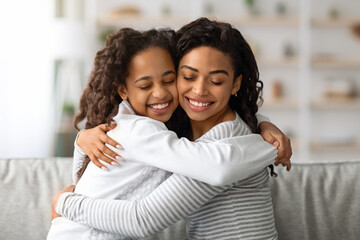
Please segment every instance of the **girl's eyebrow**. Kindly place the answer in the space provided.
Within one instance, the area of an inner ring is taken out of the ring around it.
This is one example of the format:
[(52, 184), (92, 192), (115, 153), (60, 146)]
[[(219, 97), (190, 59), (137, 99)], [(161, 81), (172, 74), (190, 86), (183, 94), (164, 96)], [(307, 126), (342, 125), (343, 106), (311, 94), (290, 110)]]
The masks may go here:
[(135, 79), (135, 83), (139, 81), (145, 80), (149, 80), (152, 78), (149, 76), (145, 76), (141, 77), (136, 80)]
[(165, 72), (161, 75), (164, 77), (170, 74), (175, 74), (176, 75), (175, 71), (171, 70)]

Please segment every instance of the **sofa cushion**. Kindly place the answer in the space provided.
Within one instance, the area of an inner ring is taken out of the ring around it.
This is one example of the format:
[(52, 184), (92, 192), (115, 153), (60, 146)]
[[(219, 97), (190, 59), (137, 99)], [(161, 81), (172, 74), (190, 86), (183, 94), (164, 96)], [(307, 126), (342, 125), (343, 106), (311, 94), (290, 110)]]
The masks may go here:
[(51, 204), (53, 196), (65, 186), (71, 184), (72, 158), (48, 158), (44, 159), (0, 159), (0, 235), (0, 239), (9, 240), (32, 239), (36, 240), (45, 239), (51, 223)]
[[(276, 168), (278, 178), (271, 178), (271, 186), (276, 225), (280, 240), (297, 239), (335, 240), (342, 239), (352, 240), (359, 239), (360, 233), (358, 226), (360, 222), (360, 159), (359, 161), (337, 162), (318, 162), (294, 163), (290, 172), (286, 172), (283, 168)], [(30, 240), (45, 239), (51, 223), (51, 204), (53, 196), (60, 190), (71, 183), (72, 158), (46, 158), (44, 159), (0, 159), (0, 239), (13, 240), (25, 239)], [(182, 239), (184, 235), (184, 224), (182, 221), (165, 231), (147, 239), (169, 239), (174, 236), (178, 239)]]

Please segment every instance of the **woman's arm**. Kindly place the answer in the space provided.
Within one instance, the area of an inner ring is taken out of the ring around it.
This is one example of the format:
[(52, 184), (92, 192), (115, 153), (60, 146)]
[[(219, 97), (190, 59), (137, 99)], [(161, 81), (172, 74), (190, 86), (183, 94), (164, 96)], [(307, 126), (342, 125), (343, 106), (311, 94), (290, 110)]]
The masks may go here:
[(56, 205), (56, 212), (64, 217), (76, 222), (104, 231), (121, 235), (133, 237), (142, 237), (149, 236), (166, 228), (189, 214), (199, 208), (205, 203), (218, 194), (232, 186), (217, 187), (211, 186), (202, 182), (174, 174), (161, 184), (150, 194), (142, 199), (135, 201), (91, 199), (75, 193), (67, 193), (61, 194)]

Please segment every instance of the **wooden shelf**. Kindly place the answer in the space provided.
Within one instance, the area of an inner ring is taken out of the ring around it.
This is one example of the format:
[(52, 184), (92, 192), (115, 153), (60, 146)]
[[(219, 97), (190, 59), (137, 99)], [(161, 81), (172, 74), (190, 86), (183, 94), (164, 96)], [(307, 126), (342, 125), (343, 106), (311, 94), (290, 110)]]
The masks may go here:
[(310, 145), (311, 150), (316, 151), (332, 151), (336, 152), (343, 151), (360, 151), (360, 144), (359, 142), (341, 143), (342, 142), (336, 143), (322, 143), (314, 141), (312, 141)]
[(271, 67), (290, 68), (297, 68), (299, 65), (299, 61), (297, 57), (291, 58), (261, 58), (261, 56), (258, 60), (258, 65), (261, 67)]
[(329, 55), (328, 57), (324, 56), (325, 57), (317, 56), (312, 57), (311, 62), (312, 67), (322, 69), (329, 69), (327, 68), (335, 69), (333, 68), (339, 69), (343, 68), (348, 69), (353, 69), (357, 68), (360, 69), (360, 58), (351, 58), (341, 57), (331, 56)]
[[(170, 16), (150, 17), (137, 14), (106, 14), (108, 15), (99, 16), (97, 19), (97, 23), (102, 26), (112, 26), (137, 25), (149, 25), (153, 26), (160, 25), (166, 26), (183, 25), (189, 23), (192, 19), (188, 17), (178, 17)], [(257, 16), (235, 17), (222, 17), (206, 16), (210, 19), (221, 21), (228, 22), (234, 25), (247, 26), (262, 26), (266, 27), (268, 26), (277, 27), (275, 26), (284, 27), (289, 26), (293, 27), (297, 26), (299, 21), (297, 17), (287, 16)]]
[(183, 25), (189, 22), (189, 19), (185, 17), (184, 18), (178, 17), (167, 16), (155, 17), (149, 17), (140, 15), (132, 14), (127, 14), (122, 15), (116, 14), (109, 14), (102, 16), (98, 17), (97, 21), (98, 25), (105, 26), (111, 26), (116, 27), (120, 26), (137, 25), (141, 26), (145, 25), (156, 26), (162, 25), (160, 26), (166, 26)]
[(274, 27), (278, 26), (279, 27), (294, 27), (298, 26), (299, 22), (299, 20), (297, 16), (263, 16), (259, 15), (261, 16), (257, 16), (235, 17), (226, 17), (218, 18), (218, 20), (228, 22), (236, 25), (247, 26), (262, 26), (267, 27), (269, 26)]
[(322, 109), (327, 110), (325, 109), (332, 110), (340, 109), (347, 110), (356, 110), (360, 109), (360, 98), (340, 98), (338, 99), (321, 99), (313, 100), (311, 103), (311, 107), (314, 109)]
[(311, 22), (314, 27), (348, 27), (356, 24), (360, 24), (360, 18), (358, 17), (343, 17), (333, 18), (325, 17), (323, 18), (313, 18)]
[(294, 99), (290, 99), (283, 98), (274, 100), (273, 99), (265, 100), (263, 105), (262, 106), (263, 109), (266, 110), (275, 110), (275, 109), (279, 110), (284, 109), (284, 110), (297, 109), (298, 107), (298, 101)]

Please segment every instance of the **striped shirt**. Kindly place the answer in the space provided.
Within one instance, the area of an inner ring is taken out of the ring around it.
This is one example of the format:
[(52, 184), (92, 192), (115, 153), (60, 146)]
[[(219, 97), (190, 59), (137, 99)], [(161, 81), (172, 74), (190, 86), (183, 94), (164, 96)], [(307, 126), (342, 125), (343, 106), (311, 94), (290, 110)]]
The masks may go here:
[[(269, 186), (269, 176), (266, 168), (244, 180), (225, 186), (217, 187), (176, 174), (172, 175), (147, 196), (141, 199), (129, 201), (125, 200), (114, 200), (92, 199), (76, 193), (65, 193), (60, 196), (56, 209), (59, 214), (71, 220), (111, 233), (136, 238), (151, 235), (169, 226), (185, 217), (187, 224), (188, 239), (277, 239), (277, 234), (275, 229), (273, 211)], [(238, 115), (235, 120), (220, 123), (203, 136), (196, 142), (210, 142), (222, 138), (242, 135), (252, 133)]]

